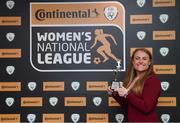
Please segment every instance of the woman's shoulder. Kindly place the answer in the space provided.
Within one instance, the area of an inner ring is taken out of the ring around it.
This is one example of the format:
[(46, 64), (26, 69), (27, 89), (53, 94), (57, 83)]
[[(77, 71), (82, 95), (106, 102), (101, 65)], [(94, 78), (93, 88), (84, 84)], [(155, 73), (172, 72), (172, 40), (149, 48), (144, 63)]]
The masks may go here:
[(159, 82), (160, 84), (160, 79), (159, 78), (156, 74), (152, 74), (148, 76), (145, 81), (146, 81)]

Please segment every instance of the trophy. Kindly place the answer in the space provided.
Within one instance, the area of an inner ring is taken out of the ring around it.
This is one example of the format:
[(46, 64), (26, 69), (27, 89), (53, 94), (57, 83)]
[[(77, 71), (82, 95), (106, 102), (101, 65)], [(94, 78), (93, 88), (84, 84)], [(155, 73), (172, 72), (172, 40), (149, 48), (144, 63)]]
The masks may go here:
[(117, 89), (123, 85), (123, 82), (119, 82), (117, 81), (118, 77), (118, 73), (120, 72), (121, 65), (121, 61), (117, 61), (117, 65), (115, 70), (114, 73), (114, 81), (112, 83), (111, 88), (113, 91), (117, 91)]

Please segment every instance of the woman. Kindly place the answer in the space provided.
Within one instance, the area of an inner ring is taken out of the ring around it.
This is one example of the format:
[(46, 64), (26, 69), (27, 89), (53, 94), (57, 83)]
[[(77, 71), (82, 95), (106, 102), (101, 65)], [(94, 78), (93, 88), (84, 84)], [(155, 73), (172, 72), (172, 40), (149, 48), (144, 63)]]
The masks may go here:
[(112, 97), (121, 105), (123, 106), (127, 106), (128, 114), (128, 121), (131, 122), (135, 121), (148, 122), (158, 122), (159, 118), (155, 111), (160, 93), (160, 81), (157, 77), (153, 71), (152, 56), (150, 52), (146, 49), (142, 48), (141, 49), (137, 49), (133, 52), (128, 70), (125, 77), (124, 83), (125, 84), (121, 87), (115, 92), (109, 87), (107, 91), (112, 93)]

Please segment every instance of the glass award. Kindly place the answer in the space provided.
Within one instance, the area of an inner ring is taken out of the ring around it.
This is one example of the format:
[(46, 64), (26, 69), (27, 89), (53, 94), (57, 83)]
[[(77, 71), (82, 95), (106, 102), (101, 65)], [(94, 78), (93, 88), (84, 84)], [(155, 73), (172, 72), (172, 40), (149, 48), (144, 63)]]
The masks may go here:
[(114, 81), (112, 81), (111, 88), (113, 91), (117, 91), (117, 89), (123, 85), (123, 82), (119, 82), (117, 81), (118, 77), (118, 73), (120, 72), (121, 65), (121, 61), (118, 61), (117, 64), (116, 68), (114, 72)]

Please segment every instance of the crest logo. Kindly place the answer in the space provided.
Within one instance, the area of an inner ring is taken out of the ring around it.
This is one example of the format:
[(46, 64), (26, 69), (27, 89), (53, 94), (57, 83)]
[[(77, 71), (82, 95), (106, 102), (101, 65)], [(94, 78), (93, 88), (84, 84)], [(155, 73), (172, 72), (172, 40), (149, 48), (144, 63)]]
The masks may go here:
[(102, 100), (102, 98), (100, 97), (94, 97), (93, 100), (93, 102), (95, 106), (99, 106), (101, 104)]
[(12, 75), (14, 73), (15, 69), (15, 67), (13, 66), (7, 66), (6, 68), (6, 72), (10, 75)]
[(36, 82), (29, 82), (28, 85), (28, 87), (30, 91), (34, 91), (36, 87)]
[(81, 84), (77, 81), (73, 81), (71, 84), (72, 89), (75, 91), (77, 91), (79, 89), (80, 85)]
[(55, 106), (58, 102), (58, 98), (56, 97), (50, 97), (49, 100), (49, 104), (50, 102), (51, 106)]
[(15, 33), (8, 33), (7, 32), (6, 37), (9, 42), (12, 42), (13, 41), (15, 37)]
[(80, 115), (79, 114), (75, 114), (75, 113), (71, 115), (71, 118), (74, 123), (77, 123), (79, 121), (80, 117)]
[(6, 105), (10, 107), (14, 104), (14, 98), (10, 97), (9, 97), (5, 99)]
[(115, 19), (118, 13), (118, 11), (116, 7), (110, 6), (111, 7), (106, 7), (104, 11), (104, 14), (107, 19), (111, 21)]
[(143, 40), (146, 36), (146, 32), (142, 31), (138, 31), (137, 34), (136, 34), (139, 40)]
[(170, 115), (168, 114), (162, 114), (161, 117), (161, 121), (162, 119), (163, 123), (168, 123), (170, 119)]
[(168, 90), (169, 86), (169, 82), (164, 81), (162, 82), (161, 83), (161, 87), (163, 91), (164, 91)]
[(146, 1), (147, 0), (137, 0), (136, 2), (139, 7), (143, 7), (145, 5)]
[(6, 3), (6, 5), (8, 9), (12, 9), (14, 7), (15, 3), (13, 0), (8, 0)]
[(124, 114), (117, 114), (116, 113), (115, 118), (118, 123), (122, 123), (124, 119)]
[(169, 18), (168, 14), (161, 14), (159, 17), (159, 18), (162, 23), (166, 23), (167, 22)]
[(169, 52), (169, 48), (165, 47), (161, 47), (163, 48), (160, 48), (160, 53), (162, 56), (166, 56)]
[(33, 123), (35, 121), (36, 117), (36, 115), (34, 114), (28, 114), (27, 117), (27, 121), (28, 119), (29, 123)]

